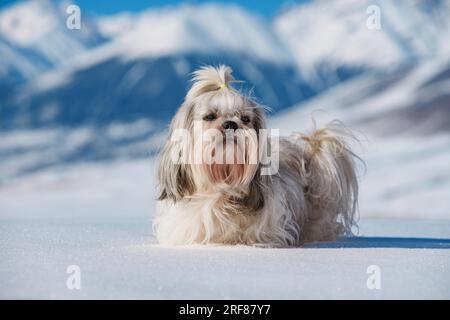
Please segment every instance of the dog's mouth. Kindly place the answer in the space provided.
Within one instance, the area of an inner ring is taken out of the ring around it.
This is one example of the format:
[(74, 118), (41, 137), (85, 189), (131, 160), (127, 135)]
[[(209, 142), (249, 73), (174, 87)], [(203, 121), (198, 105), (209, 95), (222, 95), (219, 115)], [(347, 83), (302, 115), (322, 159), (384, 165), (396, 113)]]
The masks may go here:
[[(218, 184), (224, 183), (231, 186), (237, 186), (242, 184), (248, 174), (252, 174), (257, 165), (255, 164), (250, 164), (248, 160), (247, 150), (241, 145), (236, 137), (232, 138), (224, 139), (223, 145), (219, 145), (211, 151), (213, 158), (215, 156), (217, 161), (211, 164), (206, 164), (206, 169), (212, 182)], [(216, 157), (219, 154), (217, 148), (221, 148), (221, 157)]]

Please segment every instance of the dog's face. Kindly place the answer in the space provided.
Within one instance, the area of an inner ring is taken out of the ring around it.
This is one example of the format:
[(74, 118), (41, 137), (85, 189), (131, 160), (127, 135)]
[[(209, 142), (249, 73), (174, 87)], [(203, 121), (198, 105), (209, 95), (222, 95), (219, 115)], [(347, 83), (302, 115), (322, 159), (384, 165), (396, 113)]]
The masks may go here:
[(223, 89), (219, 91), (205, 94), (195, 100), (192, 107), (192, 118), (191, 133), (194, 140), (194, 155), (202, 159), (202, 163), (193, 169), (197, 175), (202, 175), (197, 181), (207, 187), (214, 185), (218, 186), (247, 187), (256, 172), (258, 165), (258, 134), (263, 125), (263, 117), (261, 111), (255, 103), (238, 93), (228, 89)]
[[(217, 85), (216, 73), (227, 72), (227, 70), (216, 70), (210, 74), (211, 70), (207, 69), (200, 72), (200, 80), (196, 82), (188, 93), (185, 100), (172, 121), (170, 136), (163, 150), (158, 173), (160, 184), (162, 188), (160, 199), (170, 198), (175, 201), (198, 192), (223, 192), (232, 197), (257, 199), (259, 205), (258, 197), (254, 195), (259, 177), (258, 173), (259, 165), (259, 134), (261, 129), (265, 129), (265, 119), (263, 110), (252, 100), (229, 86)], [(181, 136), (190, 136), (182, 142), (173, 140), (174, 132), (181, 130), (187, 131)], [(182, 161), (174, 161), (174, 156), (182, 158)], [(227, 78), (226, 74), (221, 78)]]
[(240, 129), (254, 129), (260, 127), (261, 125), (260, 113), (255, 104), (251, 101), (233, 92), (227, 92), (225, 88), (223, 91), (198, 99), (193, 110), (194, 113), (193, 118), (198, 121), (203, 121), (203, 130), (215, 129), (220, 131), (225, 135), (227, 129), (233, 131)]

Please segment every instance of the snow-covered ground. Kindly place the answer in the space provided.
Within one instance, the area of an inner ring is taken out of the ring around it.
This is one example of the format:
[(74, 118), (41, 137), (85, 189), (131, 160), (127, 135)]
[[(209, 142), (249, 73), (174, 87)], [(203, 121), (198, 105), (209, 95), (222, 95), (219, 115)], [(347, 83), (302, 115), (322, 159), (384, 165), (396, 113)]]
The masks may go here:
[[(370, 219), (362, 212), (358, 235), (367, 238), (305, 248), (289, 249), (260, 249), (248, 247), (199, 247), (165, 248), (157, 245), (152, 234), (151, 223), (154, 205), (153, 161), (146, 159), (135, 161), (81, 164), (42, 171), (0, 187), (0, 298), (206, 298), (368, 298), (450, 298), (450, 220), (398, 219)], [(68, 265), (78, 265), (81, 271), (81, 290), (69, 290), (66, 286)], [(372, 265), (379, 265), (381, 273), (381, 290), (369, 290), (366, 284), (368, 277), (367, 268)], [(381, 239), (371, 237), (391, 237)]]
[[(119, 220), (111, 218), (96, 222), (87, 220), (55, 222), (47, 220), (21, 223), (9, 221), (1, 225), (2, 248), (1, 255), (1, 298), (157, 298), (202, 299), (243, 298), (250, 299), (343, 298), (450, 298), (450, 254), (448, 249), (362, 248), (348, 249), (324, 248), (284, 249), (260, 249), (245, 247), (216, 247), (162, 248), (154, 245), (145, 220), (124, 217)], [(81, 271), (81, 290), (68, 290), (66, 286), (66, 270), (69, 265), (78, 265)], [(381, 273), (381, 290), (369, 290), (366, 284), (368, 277), (367, 268), (372, 265), (380, 266)]]

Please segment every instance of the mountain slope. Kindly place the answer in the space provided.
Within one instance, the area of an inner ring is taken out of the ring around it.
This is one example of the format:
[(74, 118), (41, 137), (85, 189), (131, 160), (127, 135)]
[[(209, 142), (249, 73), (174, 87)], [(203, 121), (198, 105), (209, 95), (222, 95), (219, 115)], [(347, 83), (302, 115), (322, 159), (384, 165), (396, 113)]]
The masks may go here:
[[(450, 52), (450, 45), (447, 40), (450, 36), (450, 22), (448, 18), (450, 11), (450, 2), (438, 0), (428, 1), (410, 1), (406, 0), (394, 1), (351, 0), (323, 1), (319, 0), (295, 7), (279, 15), (274, 22), (274, 28), (280, 37), (291, 50), (305, 77), (319, 87), (332, 83), (340, 82), (343, 73), (359, 73), (366, 70), (394, 70), (400, 67), (416, 64), (425, 59), (448, 56)], [(381, 29), (368, 29), (367, 20), (374, 13), (369, 9), (375, 6), (379, 9)]]
[(70, 30), (66, 28), (66, 7), (71, 3), (67, 2), (53, 3), (49, 0), (41, 1), (26, 1), (11, 5), (0, 11), (0, 61), (0, 97), (4, 98), (21, 85), (48, 71), (65, 65), (73, 58), (93, 47), (98, 45), (106, 40), (97, 30), (95, 24), (87, 17), (83, 16), (81, 30)]
[(183, 53), (200, 52), (204, 54), (219, 54), (223, 52), (243, 54), (269, 62), (276, 63), (291, 63), (290, 52), (285, 49), (267, 21), (257, 15), (242, 9), (234, 5), (205, 4), (200, 6), (183, 5), (150, 10), (135, 14), (120, 14), (116, 16), (99, 18), (99, 27), (105, 36), (114, 37), (121, 50), (122, 55), (130, 58), (162, 56)]
[[(236, 78), (246, 81), (243, 85), (244, 91), (251, 91), (255, 97), (276, 111), (311, 96), (316, 93), (301, 77), (289, 54), (274, 35), (268, 22), (253, 14), (234, 6), (224, 5), (204, 5), (195, 7), (185, 6), (147, 11), (127, 17), (98, 18), (99, 31), (106, 37), (111, 37), (110, 41), (80, 55), (69, 64), (51, 73), (46, 74), (19, 90), (17, 94), (4, 101), (1, 115), (3, 128), (51, 125), (76, 126), (85, 124), (106, 123), (113, 121), (133, 121), (141, 117), (168, 121), (180, 104), (189, 85), (190, 72), (205, 64), (228, 64), (234, 69)], [(106, 27), (113, 19), (125, 19), (126, 30), (117, 35)]]
[[(311, 116), (322, 122), (330, 121), (334, 118), (340, 119), (353, 126), (371, 134), (380, 135), (430, 135), (439, 133), (450, 134), (449, 114), (450, 110), (450, 58), (429, 60), (413, 67), (407, 68), (391, 74), (369, 73), (338, 85), (317, 97), (293, 107), (277, 115), (277, 123), (282, 123), (296, 117), (300, 126), (307, 126), (311, 120)], [(282, 128), (293, 129), (288, 125)]]

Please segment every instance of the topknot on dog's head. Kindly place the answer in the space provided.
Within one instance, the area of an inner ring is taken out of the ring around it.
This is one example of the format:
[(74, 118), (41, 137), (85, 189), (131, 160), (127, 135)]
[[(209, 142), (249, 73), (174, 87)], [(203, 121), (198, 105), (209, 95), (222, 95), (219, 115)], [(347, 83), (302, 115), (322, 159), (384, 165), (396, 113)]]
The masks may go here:
[(210, 92), (222, 90), (232, 90), (229, 84), (235, 81), (231, 74), (232, 74), (232, 70), (229, 66), (221, 65), (217, 67), (205, 66), (194, 72), (192, 80), (194, 83), (189, 91), (186, 96), (186, 99), (189, 100), (193, 99), (205, 93)]

